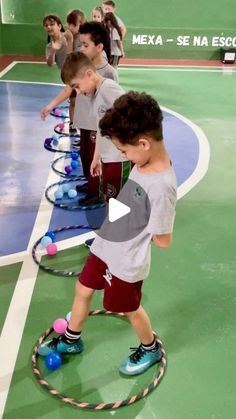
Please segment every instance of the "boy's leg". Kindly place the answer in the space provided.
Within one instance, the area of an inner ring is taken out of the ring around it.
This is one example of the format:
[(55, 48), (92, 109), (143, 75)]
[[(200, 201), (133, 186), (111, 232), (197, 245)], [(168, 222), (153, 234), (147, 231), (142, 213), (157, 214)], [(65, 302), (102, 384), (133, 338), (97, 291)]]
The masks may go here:
[(146, 345), (150, 344), (153, 340), (153, 333), (151, 323), (149, 317), (141, 305), (136, 311), (128, 313), (126, 313), (126, 315), (130, 322), (139, 339), (142, 344)]
[(148, 369), (152, 365), (160, 361), (162, 357), (162, 354), (159, 346), (153, 333), (151, 323), (149, 318), (147, 314), (141, 305), (136, 311), (132, 312), (125, 313), (138, 337), (141, 343), (130, 356), (123, 361), (119, 367), (120, 372), (126, 375), (136, 375), (142, 373)]
[(99, 177), (92, 177), (90, 173), (90, 167), (93, 159), (96, 141), (96, 131), (93, 131), (81, 129), (80, 132), (80, 156), (83, 169), (84, 175), (88, 181), (86, 185), (86, 189), (77, 184), (76, 190), (79, 192), (87, 192), (88, 196), (79, 199), (79, 205), (90, 206), (90, 201), (95, 199), (95, 203), (91, 201), (91, 204), (96, 203), (96, 199), (98, 199), (99, 195)]
[(134, 349), (133, 353), (123, 361), (119, 368), (120, 372), (126, 375), (136, 375), (142, 373), (152, 365), (160, 361), (162, 357), (162, 354), (153, 332), (150, 320), (147, 314), (140, 304), (142, 295), (141, 290), (143, 281), (139, 281), (134, 283), (130, 283), (122, 280), (110, 274), (109, 279), (104, 288), (104, 299), (103, 303), (105, 308), (110, 311), (117, 312), (121, 312), (125, 313), (140, 341), (140, 345)]
[(71, 316), (68, 326), (64, 334), (55, 339), (45, 342), (39, 347), (38, 352), (40, 355), (45, 356), (51, 352), (55, 351), (59, 353), (81, 353), (83, 350), (83, 343), (81, 337), (80, 339), (82, 327), (88, 315), (90, 306), (91, 299), (94, 292), (94, 290), (86, 287), (77, 280), (75, 290), (75, 295), (72, 307)]
[(78, 281), (76, 283), (76, 291), (72, 307), (71, 315), (68, 327), (71, 331), (72, 330), (76, 332), (80, 332), (82, 329), (84, 322), (86, 319), (88, 315), (90, 307), (90, 304), (94, 290), (86, 287), (83, 285)]
[(70, 96), (69, 109), (69, 115), (70, 121), (69, 128), (70, 134), (74, 134), (78, 132), (77, 131), (76, 128), (73, 128), (74, 113), (75, 107), (76, 94), (76, 90), (74, 88)]

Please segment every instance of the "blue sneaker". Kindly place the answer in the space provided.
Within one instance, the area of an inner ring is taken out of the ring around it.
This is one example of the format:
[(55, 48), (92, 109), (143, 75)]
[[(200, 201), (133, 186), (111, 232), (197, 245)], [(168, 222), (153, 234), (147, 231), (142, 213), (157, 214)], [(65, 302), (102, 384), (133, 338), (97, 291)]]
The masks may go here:
[(123, 361), (119, 367), (119, 371), (124, 374), (127, 375), (137, 375), (142, 373), (147, 370), (150, 366), (161, 361), (162, 355), (161, 351), (159, 346), (156, 351), (146, 351), (141, 345), (137, 348), (131, 348), (132, 350), (136, 350), (127, 358)]
[(71, 354), (80, 353), (84, 350), (84, 346), (83, 342), (81, 338), (76, 342), (72, 344), (68, 344), (62, 341), (62, 335), (60, 335), (60, 336), (49, 341), (43, 342), (38, 348), (38, 354), (42, 356), (46, 356), (50, 353), (52, 352), (56, 352), (62, 354)]

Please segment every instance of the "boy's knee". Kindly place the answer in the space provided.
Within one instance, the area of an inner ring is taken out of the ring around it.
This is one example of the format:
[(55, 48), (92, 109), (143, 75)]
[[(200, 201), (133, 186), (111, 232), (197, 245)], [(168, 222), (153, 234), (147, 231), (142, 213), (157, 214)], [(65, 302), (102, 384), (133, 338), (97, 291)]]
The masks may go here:
[(75, 290), (76, 296), (82, 297), (82, 298), (86, 299), (90, 299), (94, 292), (94, 290), (90, 288), (86, 287), (83, 284), (82, 285), (78, 279), (76, 282)]
[(130, 319), (136, 316), (139, 311), (140, 307), (139, 305), (138, 309), (135, 310), (130, 312), (125, 312), (124, 315), (129, 319)]

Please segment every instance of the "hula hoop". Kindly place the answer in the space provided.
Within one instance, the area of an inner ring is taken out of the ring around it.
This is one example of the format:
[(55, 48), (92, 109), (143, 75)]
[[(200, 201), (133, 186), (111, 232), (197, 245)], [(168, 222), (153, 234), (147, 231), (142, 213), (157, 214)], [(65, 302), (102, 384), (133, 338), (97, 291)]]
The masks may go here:
[[(87, 180), (86, 179), (83, 175), (79, 176), (75, 174), (68, 174), (59, 170), (55, 167), (58, 163), (59, 162), (63, 159), (65, 159), (65, 155), (63, 155), (53, 161), (51, 165), (52, 170), (56, 173), (62, 177), (64, 177), (70, 179), (79, 180), (79, 179), (83, 180)], [(69, 154), (68, 152), (67, 154)]]
[[(50, 328), (41, 336), (40, 336), (33, 350), (32, 357), (32, 369), (35, 376), (39, 384), (51, 395), (55, 397), (61, 401), (66, 404), (77, 408), (88, 409), (96, 411), (107, 410), (113, 410), (117, 409), (121, 407), (128, 406), (142, 399), (152, 392), (158, 385), (161, 381), (166, 371), (167, 363), (166, 354), (161, 341), (157, 336), (157, 341), (160, 347), (162, 353), (162, 357), (159, 363), (160, 367), (155, 374), (154, 378), (149, 385), (136, 394), (133, 395), (127, 399), (108, 403), (101, 402), (99, 403), (92, 403), (78, 400), (71, 397), (59, 391), (52, 387), (44, 377), (41, 372), (38, 365), (38, 348), (42, 343), (52, 332), (54, 328)], [(124, 313), (115, 313), (104, 310), (93, 310), (95, 311), (90, 311), (89, 315), (99, 315), (103, 314), (108, 315), (113, 315), (117, 316), (124, 317)]]
[(58, 106), (54, 107), (50, 113), (50, 115), (56, 117), (56, 118), (67, 119), (70, 117), (67, 114), (66, 116), (55, 114), (56, 109), (63, 111), (67, 111), (69, 110), (69, 106), (67, 105), (60, 105), (62, 106)]
[[(47, 139), (45, 139), (44, 144), (44, 148), (49, 151), (52, 152), (56, 152), (65, 154), (69, 154), (73, 151), (79, 151), (77, 147), (73, 149), (73, 143), (71, 143), (72, 150), (62, 150), (55, 148), (53, 148), (50, 144), (49, 146), (46, 142)], [(58, 139), (59, 140), (61, 139), (59, 138), (66, 137), (66, 138), (69, 136), (64, 135), (60, 135)], [(53, 141), (53, 139), (51, 142), (52, 145)]]
[[(80, 133), (70, 134), (68, 129), (68, 132), (63, 131), (60, 127), (61, 125), (61, 123), (57, 124), (54, 128), (54, 132), (65, 136), (69, 136), (75, 138), (76, 138), (80, 137)], [(69, 122), (65, 122), (64, 125), (67, 124), (69, 124)]]
[[(71, 205), (64, 203), (57, 202), (51, 198), (50, 198), (49, 194), (50, 190), (57, 186), (74, 181), (82, 181), (87, 179), (82, 176), (77, 177), (70, 179), (62, 181), (49, 185), (45, 191), (45, 195), (46, 199), (56, 207), (68, 210), (91, 210), (104, 207), (106, 202), (99, 204), (87, 206), (82, 206), (77, 203), (76, 204), (72, 202)], [(77, 201), (78, 203), (78, 198)]]
[[(36, 252), (37, 248), (41, 241), (41, 239), (45, 236), (41, 236), (35, 243), (32, 249), (32, 256), (34, 261), (39, 267), (41, 269), (47, 272), (49, 272), (55, 274), (59, 276), (63, 276), (70, 277), (77, 276), (81, 273), (80, 272), (74, 271), (68, 271), (55, 269), (47, 266), (43, 264), (37, 259)], [(58, 233), (64, 231), (75, 229), (90, 229), (91, 231), (91, 226), (87, 225), (74, 225), (72, 226), (68, 226), (53, 230), (53, 233)], [(96, 227), (93, 228), (96, 229)]]

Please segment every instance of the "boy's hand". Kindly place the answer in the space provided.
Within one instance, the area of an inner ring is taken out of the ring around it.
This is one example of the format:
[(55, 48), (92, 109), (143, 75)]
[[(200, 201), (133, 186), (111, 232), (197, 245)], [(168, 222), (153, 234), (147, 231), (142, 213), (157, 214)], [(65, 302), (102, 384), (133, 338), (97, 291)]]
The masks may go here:
[(102, 173), (102, 168), (101, 164), (100, 159), (98, 160), (93, 160), (91, 164), (90, 169), (91, 176), (95, 177), (96, 176), (100, 176)]
[(40, 116), (42, 120), (45, 120), (48, 115), (49, 115), (52, 110), (52, 108), (51, 107), (47, 105), (47, 106), (43, 108), (40, 112)]

